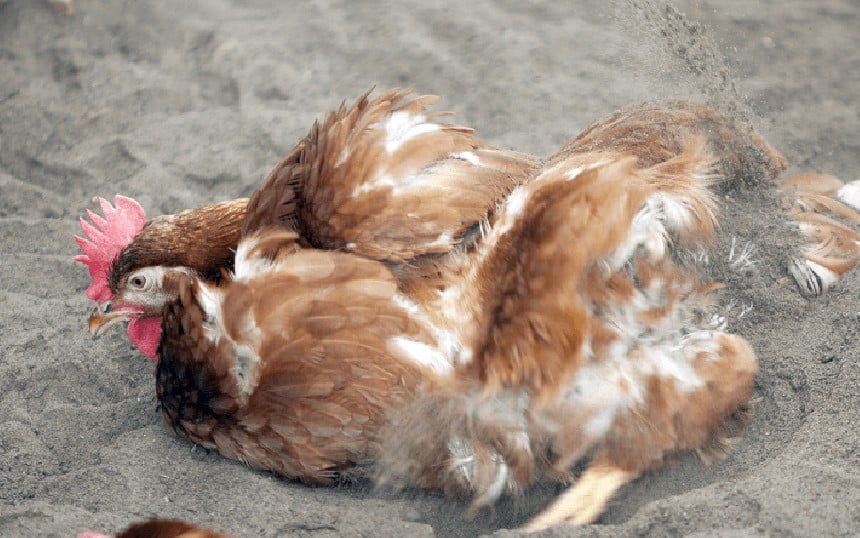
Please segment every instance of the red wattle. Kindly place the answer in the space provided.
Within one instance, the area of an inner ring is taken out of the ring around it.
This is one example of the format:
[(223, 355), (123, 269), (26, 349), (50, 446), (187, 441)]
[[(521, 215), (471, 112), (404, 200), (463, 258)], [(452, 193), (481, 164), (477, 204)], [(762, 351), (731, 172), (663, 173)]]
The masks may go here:
[(142, 353), (156, 361), (158, 360), (157, 351), (161, 336), (162, 331), (160, 318), (134, 318), (128, 323), (127, 332), (130, 341), (139, 348)]

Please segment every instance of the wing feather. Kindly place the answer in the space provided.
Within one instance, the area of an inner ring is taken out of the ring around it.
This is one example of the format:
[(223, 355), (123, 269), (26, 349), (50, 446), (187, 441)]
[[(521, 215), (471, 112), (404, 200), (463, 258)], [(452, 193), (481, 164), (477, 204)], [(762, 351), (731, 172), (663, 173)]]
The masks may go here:
[(391, 89), (371, 99), (370, 92), (363, 94), (350, 108), (344, 105), (315, 124), (309, 133), (284, 160), (277, 165), (251, 200), (242, 236), (249, 237), (270, 226), (294, 230), (312, 246), (325, 249), (344, 249), (382, 260), (402, 262), (424, 254), (446, 253), (460, 241), (470, 228), (484, 219), (513, 187), (523, 181), (537, 164), (534, 158), (516, 152), (496, 149), (476, 139), (471, 129), (439, 121), (448, 113), (427, 110), (439, 99), (433, 95), (410, 98), (411, 90)]

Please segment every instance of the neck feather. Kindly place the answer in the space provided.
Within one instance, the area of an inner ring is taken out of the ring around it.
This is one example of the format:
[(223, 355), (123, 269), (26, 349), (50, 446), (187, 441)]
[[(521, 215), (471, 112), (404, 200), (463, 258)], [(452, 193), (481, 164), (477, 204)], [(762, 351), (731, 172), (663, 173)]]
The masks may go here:
[(243, 198), (235, 200), (213, 204), (181, 212), (176, 214), (157, 217), (149, 221), (140, 233), (118, 258), (111, 272), (111, 287), (115, 292), (122, 277), (141, 267), (151, 266), (188, 267), (207, 280), (218, 280), (223, 268), (232, 269), (235, 251), (239, 241), (249, 199)]

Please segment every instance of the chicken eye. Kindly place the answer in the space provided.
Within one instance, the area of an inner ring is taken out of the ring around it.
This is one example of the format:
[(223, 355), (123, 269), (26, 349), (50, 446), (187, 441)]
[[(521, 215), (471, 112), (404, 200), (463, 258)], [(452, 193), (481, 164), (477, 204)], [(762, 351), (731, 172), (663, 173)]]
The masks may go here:
[(130, 277), (128, 281), (128, 285), (133, 288), (139, 290), (144, 290), (147, 286), (147, 278), (142, 275), (135, 275)]

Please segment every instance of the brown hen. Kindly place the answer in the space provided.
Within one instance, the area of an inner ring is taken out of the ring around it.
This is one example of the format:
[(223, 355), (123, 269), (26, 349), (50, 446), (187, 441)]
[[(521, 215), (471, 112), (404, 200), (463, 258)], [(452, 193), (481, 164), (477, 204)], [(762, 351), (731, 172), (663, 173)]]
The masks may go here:
[[(189, 266), (174, 249), (155, 266), (162, 312), (156, 389), (168, 427), (190, 440), (257, 467), (314, 485), (371, 472), (381, 483), (444, 489), (481, 507), (537, 481), (572, 481), (571, 468), (585, 466), (574, 485), (526, 528), (536, 530), (560, 523), (588, 523), (597, 518), (618, 488), (680, 452), (694, 451), (707, 461), (721, 457), (746, 424), (757, 360), (746, 340), (728, 333), (710, 295), (719, 286), (699, 279), (694, 253), (709, 246), (718, 221), (716, 184), (751, 177), (772, 178), (785, 169), (784, 159), (759, 137), (708, 108), (687, 103), (631, 107), (590, 128), (539, 168), (531, 157), (488, 147), (474, 139), (468, 129), (444, 124), (425, 110), (431, 98), (405, 100), (405, 92), (391, 91), (329, 114), (275, 169), (250, 200), (231, 203), (244, 217), (232, 219), (215, 251), (236, 250), (233, 260), (203, 256)], [(817, 280), (819, 292), (858, 261), (852, 224), (822, 225), (801, 227), (815, 246), (798, 263), (816, 275), (821, 267), (836, 276)], [(160, 240), (192, 243), (206, 231), (174, 217), (172, 228), (145, 227), (120, 254), (120, 259)], [(817, 201), (806, 188), (795, 211), (828, 211), (850, 221), (854, 217), (843, 203)], [(109, 281), (134, 284), (121, 274)], [(107, 313), (94, 314), (96, 327)]]

